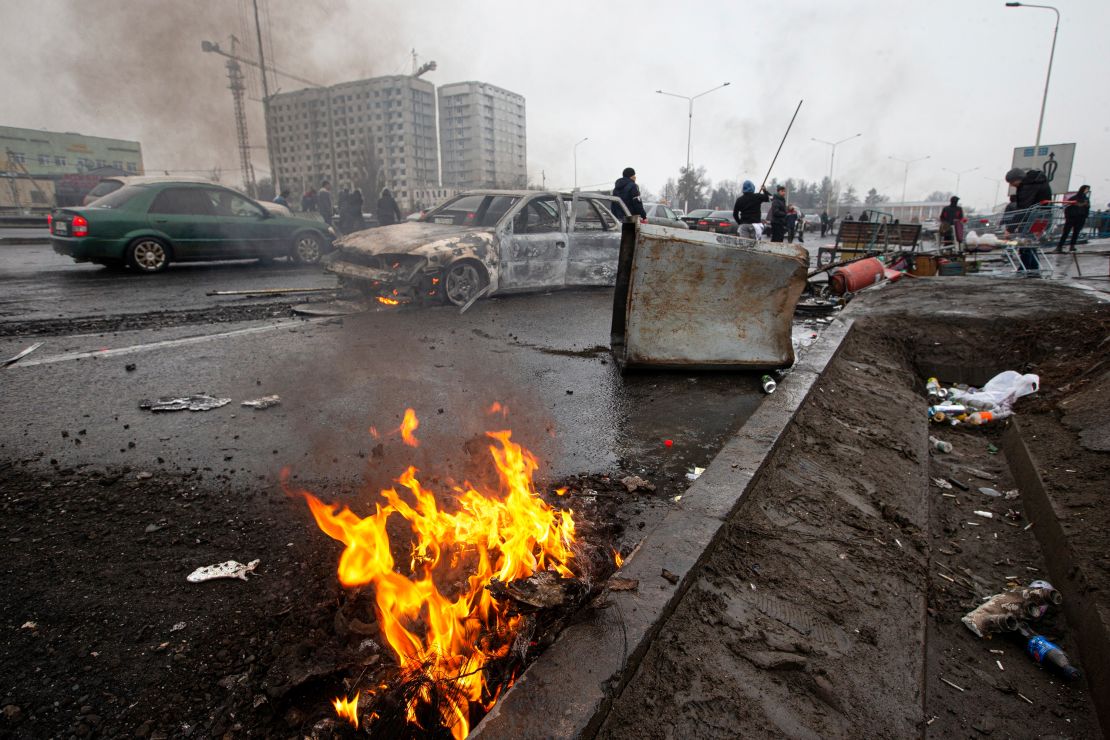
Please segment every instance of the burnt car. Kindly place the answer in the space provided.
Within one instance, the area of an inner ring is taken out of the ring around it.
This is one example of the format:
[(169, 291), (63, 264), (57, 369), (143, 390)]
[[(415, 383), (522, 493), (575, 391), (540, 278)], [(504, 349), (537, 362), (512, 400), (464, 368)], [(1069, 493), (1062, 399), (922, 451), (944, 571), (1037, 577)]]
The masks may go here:
[(622, 202), (612, 196), (590, 193), (480, 190), (462, 193), (428, 212), (422, 219), (345, 235), (335, 243), (336, 250), (327, 260), (327, 269), (341, 276), (344, 286), (353, 286), (386, 302), (444, 301), (461, 307), (482, 295), (614, 284), (621, 233), (621, 219), (630, 215)]

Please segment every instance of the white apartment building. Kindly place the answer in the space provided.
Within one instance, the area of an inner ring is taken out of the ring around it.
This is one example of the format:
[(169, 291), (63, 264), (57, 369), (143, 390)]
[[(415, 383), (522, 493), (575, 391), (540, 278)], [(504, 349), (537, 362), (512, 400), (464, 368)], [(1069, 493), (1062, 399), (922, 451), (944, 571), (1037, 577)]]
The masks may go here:
[(441, 86), (438, 90), (442, 164), (442, 186), (463, 189), (484, 187), (510, 189), (525, 188), (527, 180), (526, 157), (525, 101), (523, 96), (487, 83), (468, 81)]

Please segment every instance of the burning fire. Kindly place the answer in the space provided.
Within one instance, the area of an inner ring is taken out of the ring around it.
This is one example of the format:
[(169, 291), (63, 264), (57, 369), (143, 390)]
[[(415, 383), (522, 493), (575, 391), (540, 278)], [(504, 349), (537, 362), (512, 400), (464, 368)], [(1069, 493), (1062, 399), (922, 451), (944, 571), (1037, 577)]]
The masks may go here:
[[(374, 586), (378, 622), (405, 675), (428, 678), (406, 707), (408, 722), (418, 724), (417, 709), (434, 702), (429, 683), (450, 683), (454, 689), (443, 692), (437, 707), (442, 723), (460, 740), (470, 732), (470, 706), (477, 703), (488, 710), (496, 699), (496, 687), (486, 686), (484, 668), (491, 660), (508, 655), (523, 617), (509, 614), (507, 606), (494, 600), (485, 586), (494, 578), (507, 582), (550, 569), (570, 578), (575, 526), (571, 512), (555, 510), (537, 495), (532, 479), (539, 463), (529, 451), (511, 441), (511, 431), (486, 432), (494, 442), (488, 448), (500, 480), (498, 491), (479, 491), (468, 483), (450, 488), (454, 512), (441, 509), (434, 494), (418, 481), (416, 468), (410, 467), (396, 480), (400, 487), (383, 490), (373, 513), (363, 519), (346, 508), (325, 504), (309, 492), (301, 490), (321, 531), (346, 545), (338, 563), (338, 579), (346, 587)], [(413, 536), (407, 569), (396, 564), (386, 521), (396, 514), (406, 520)], [(416, 414), (409, 409), (401, 430), (406, 444), (415, 445)], [(350, 719), (356, 707), (336, 698), (336, 712)]]
[(413, 433), (419, 427), (419, 422), (413, 409), (407, 408), (400, 429), (403, 442), (407, 445), (413, 447), (419, 447), (419, 442)]
[(384, 296), (378, 296), (377, 299), (381, 304), (392, 306), (399, 305), (400, 302), (398, 300)]
[(357, 692), (352, 699), (348, 701), (345, 697), (338, 697), (332, 702), (338, 716), (347, 720), (357, 729), (359, 725), (359, 721), (357, 712), (358, 698)]

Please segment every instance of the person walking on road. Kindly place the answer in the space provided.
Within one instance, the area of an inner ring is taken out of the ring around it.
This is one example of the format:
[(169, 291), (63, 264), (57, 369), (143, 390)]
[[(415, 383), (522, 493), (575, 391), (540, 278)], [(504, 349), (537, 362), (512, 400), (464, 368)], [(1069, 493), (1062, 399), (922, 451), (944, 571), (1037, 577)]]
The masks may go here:
[(771, 228), (771, 242), (783, 242), (785, 236), (787, 217), (786, 194), (786, 189), (784, 185), (777, 186), (775, 195), (772, 197), (769, 217)]
[(1062, 253), (1065, 241), (1070, 233), (1071, 238), (1070, 245), (1070, 251), (1075, 253), (1077, 239), (1086, 222), (1090, 209), (1090, 186), (1082, 185), (1073, 198), (1069, 200), (1064, 212), (1065, 222), (1055, 253)]
[(827, 211), (822, 211), (820, 218), (821, 230), (821, 237), (825, 237), (830, 225), (829, 217)]
[[(619, 197), (633, 216), (639, 217), (642, 221), (646, 222), (647, 214), (642, 202), (640, 190), (636, 182), (636, 173), (632, 167), (626, 167), (622, 173), (622, 177), (616, 180), (612, 195)], [(613, 204), (613, 213), (619, 220), (623, 221), (624, 215), (617, 206)]]
[(316, 211), (316, 193), (314, 189), (310, 188), (303, 193), (301, 200), (301, 213), (310, 213)]
[(796, 234), (798, 223), (798, 213), (794, 206), (789, 206), (787, 210), (786, 219), (786, 238), (789, 243), (793, 243)]
[(742, 195), (734, 202), (733, 217), (738, 224), (738, 233), (740, 237), (757, 240), (761, 233), (761, 205), (772, 199), (765, 189), (761, 189), (757, 194), (753, 181), (745, 180), (742, 185)]
[(363, 194), (359, 188), (354, 189), (349, 197), (349, 201), (351, 213), (351, 230), (358, 231), (365, 229), (365, 222), (362, 215), (364, 204)]
[(316, 195), (316, 207), (318, 212), (322, 217), (325, 223), (332, 227), (334, 216), (333, 207), (330, 189), (330, 181), (324, 180), (321, 184), (320, 188)]
[(392, 225), (401, 222), (401, 213), (398, 205), (391, 192), (388, 188), (384, 188), (381, 193), (376, 205), (376, 212), (379, 224), (380, 226)]
[(287, 208), (291, 207), (289, 205), (288, 198), (290, 195), (290, 191), (287, 189), (283, 189), (272, 201)]

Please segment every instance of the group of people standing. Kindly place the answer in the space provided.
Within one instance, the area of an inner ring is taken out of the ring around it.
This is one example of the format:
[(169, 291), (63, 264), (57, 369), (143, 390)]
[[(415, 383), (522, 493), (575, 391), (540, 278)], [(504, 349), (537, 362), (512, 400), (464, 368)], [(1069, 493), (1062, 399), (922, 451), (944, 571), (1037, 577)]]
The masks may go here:
[(746, 179), (742, 185), (742, 192), (735, 202), (733, 210), (733, 218), (738, 224), (738, 235), (750, 239), (759, 239), (763, 232), (762, 204), (770, 202), (768, 221), (770, 229), (770, 240), (774, 242), (793, 241), (797, 235), (800, 242), (804, 242), (805, 223), (803, 214), (793, 205), (786, 205), (786, 188), (782, 185), (777, 186), (773, 196), (762, 186), (757, 193), (754, 183)]
[[(360, 188), (341, 190), (338, 196), (337, 203), (333, 205), (329, 180), (323, 180), (318, 191), (310, 188), (303, 193), (301, 199), (301, 211), (305, 213), (317, 212), (327, 225), (334, 227), (341, 235), (368, 228), (363, 213), (365, 202)], [(398, 223), (403, 219), (399, 205), (388, 188), (383, 188), (376, 204), (376, 214), (378, 225), (390, 225)], [(288, 201), (291, 192), (285, 188), (278, 196), (273, 201), (290, 208)]]

